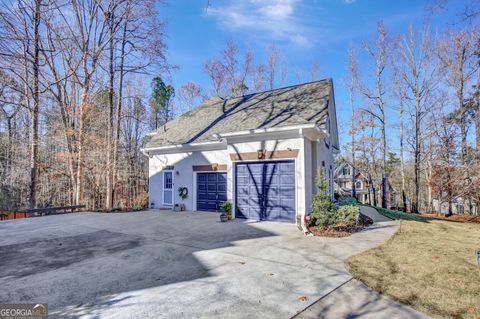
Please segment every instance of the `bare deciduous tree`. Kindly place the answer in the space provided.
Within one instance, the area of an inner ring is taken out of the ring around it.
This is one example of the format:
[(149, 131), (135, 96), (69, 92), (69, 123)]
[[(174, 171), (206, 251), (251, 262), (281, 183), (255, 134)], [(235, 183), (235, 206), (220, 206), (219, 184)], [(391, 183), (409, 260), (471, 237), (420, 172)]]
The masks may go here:
[(415, 213), (419, 213), (421, 166), (421, 156), (423, 133), (423, 121), (430, 108), (430, 102), (432, 91), (436, 85), (435, 81), (435, 77), (437, 73), (437, 66), (428, 28), (424, 28), (420, 36), (416, 34), (415, 29), (411, 26), (407, 35), (403, 37), (399, 44), (399, 48), (402, 59), (402, 67), (398, 70), (408, 89), (408, 99), (411, 103), (411, 108), (410, 113), (413, 130), (410, 141), (414, 162), (414, 188), (413, 197), (411, 203), (411, 212)]
[(189, 82), (182, 85), (179, 90), (177, 96), (181, 106), (181, 113), (187, 112), (194, 108), (200, 98), (201, 98), (202, 94), (201, 88), (193, 82)]
[(351, 121), (350, 125), (351, 147), (351, 156), (353, 169), (352, 178), (352, 197), (356, 198), (356, 191), (355, 180), (356, 172), (355, 174), (356, 161), (355, 134), (356, 130), (355, 125), (355, 116), (354, 97), (355, 93), (358, 88), (358, 67), (355, 52), (353, 48), (354, 47), (350, 47), (348, 53), (348, 68), (350, 80), (349, 81), (349, 92), (350, 114), (351, 112), (350, 121)]
[(362, 91), (375, 107), (375, 111), (370, 114), (378, 121), (381, 132), (382, 173), (382, 207), (387, 208), (387, 187), (386, 183), (387, 153), (387, 144), (386, 129), (385, 114), (386, 110), (385, 95), (386, 90), (385, 77), (385, 73), (388, 63), (388, 57), (390, 46), (384, 26), (383, 22), (381, 20), (377, 25), (377, 29), (378, 35), (374, 43), (364, 43), (364, 48), (368, 55), (370, 60), (370, 66), (372, 75), (374, 79), (374, 89), (370, 89), (364, 85)]
[(269, 87), (270, 90), (274, 88), (275, 88), (275, 83), (278, 70), (279, 61), (280, 57), (278, 50), (275, 44), (273, 44), (267, 48), (267, 80)]

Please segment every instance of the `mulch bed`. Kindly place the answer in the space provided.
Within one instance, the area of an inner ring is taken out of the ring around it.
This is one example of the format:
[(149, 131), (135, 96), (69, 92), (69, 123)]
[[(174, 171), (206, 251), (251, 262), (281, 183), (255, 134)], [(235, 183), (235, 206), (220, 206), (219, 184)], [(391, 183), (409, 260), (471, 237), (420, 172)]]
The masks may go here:
[(309, 227), (310, 232), (315, 236), (330, 237), (334, 237), (338, 238), (351, 236), (353, 234), (361, 231), (366, 228), (365, 227), (359, 226), (336, 226), (331, 228), (318, 226), (313, 226)]
[(480, 215), (452, 215), (449, 217), (444, 216), (446, 215), (438, 214), (421, 214), (421, 216), (422, 216), (435, 219), (446, 220), (454, 221), (459, 222), (463, 222), (480, 223)]

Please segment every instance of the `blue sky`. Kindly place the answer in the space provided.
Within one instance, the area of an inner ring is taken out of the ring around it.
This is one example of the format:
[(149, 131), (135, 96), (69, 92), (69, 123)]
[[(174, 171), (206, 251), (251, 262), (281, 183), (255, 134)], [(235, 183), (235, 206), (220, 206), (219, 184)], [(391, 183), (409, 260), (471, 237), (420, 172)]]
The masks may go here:
[[(274, 42), (288, 64), (288, 75), (285, 85), (299, 84), (298, 73), (307, 72), (314, 61), (319, 61), (319, 78), (333, 78), (335, 87), (337, 109), (341, 140), (347, 141), (347, 130), (342, 129), (348, 121), (348, 100), (344, 82), (346, 77), (347, 49), (351, 43), (360, 50), (361, 41), (370, 40), (375, 35), (377, 22), (382, 19), (388, 32), (392, 35), (406, 32), (409, 24), (421, 26), (426, 16), (426, 8), (434, 1), (406, 0), (391, 1), (371, 0), (211, 0), (209, 9), (205, 10), (206, 0), (171, 0), (167, 5), (161, 8), (162, 16), (168, 24), (167, 31), (168, 58), (170, 63), (177, 65), (179, 69), (173, 72), (171, 81), (177, 89), (181, 84), (191, 81), (196, 83), (204, 89), (209, 89), (209, 82), (201, 67), (207, 59), (218, 56), (228, 39), (234, 40), (242, 51), (249, 47), (254, 51), (256, 63), (265, 61), (265, 49)], [(454, 20), (454, 16), (463, 8), (465, 1), (454, 0), (448, 2), (447, 10), (433, 16), (430, 20), (432, 32), (436, 32)], [(395, 111), (390, 110), (386, 121), (391, 131), (395, 131)], [(365, 58), (359, 55), (360, 71), (365, 70)]]

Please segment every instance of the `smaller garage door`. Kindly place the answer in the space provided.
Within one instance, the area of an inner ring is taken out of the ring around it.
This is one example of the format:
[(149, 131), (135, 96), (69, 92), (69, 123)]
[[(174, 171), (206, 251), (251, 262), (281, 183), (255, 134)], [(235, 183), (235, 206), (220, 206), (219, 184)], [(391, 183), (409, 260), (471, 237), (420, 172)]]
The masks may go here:
[(197, 173), (197, 210), (202, 211), (222, 211), (222, 205), (227, 199), (227, 174), (225, 173), (211, 172), (213, 173)]

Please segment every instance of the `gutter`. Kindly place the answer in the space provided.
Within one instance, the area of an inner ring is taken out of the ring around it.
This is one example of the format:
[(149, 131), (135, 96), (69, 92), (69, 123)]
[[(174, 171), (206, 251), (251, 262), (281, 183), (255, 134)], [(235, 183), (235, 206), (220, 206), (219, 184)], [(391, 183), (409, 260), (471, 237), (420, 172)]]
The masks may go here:
[(318, 127), (314, 123), (295, 125), (275, 128), (269, 128), (257, 129), (233, 132), (217, 134), (213, 134), (212, 136), (216, 141), (203, 142), (184, 144), (180, 144), (163, 146), (144, 148), (140, 149), (145, 156), (150, 156), (150, 152), (167, 153), (198, 151), (218, 148), (219, 149), (226, 148), (227, 144), (227, 139), (238, 137), (238, 138), (260, 134), (270, 134), (294, 131), (298, 130), (299, 135), (305, 135), (305, 131), (314, 131), (320, 135), (329, 136), (328, 132)]
[(314, 129), (314, 128), (318, 129), (318, 128), (315, 124), (311, 123), (307, 124), (288, 126), (275, 128), (276, 127), (270, 128), (257, 129), (241, 131), (227, 133), (217, 134), (212, 135), (217, 138), (232, 137), (237, 137), (246, 135), (266, 133), (271, 133), (289, 131), (300, 129), (310, 129), (308, 128)]
[(174, 152), (185, 152), (189, 151), (206, 149), (211, 148), (227, 146), (225, 140), (219, 139), (218, 141), (202, 142), (195, 143), (181, 144), (162, 146), (146, 148), (142, 148), (141, 150), (144, 155), (149, 156), (149, 153), (154, 151), (159, 152), (169, 153)]

